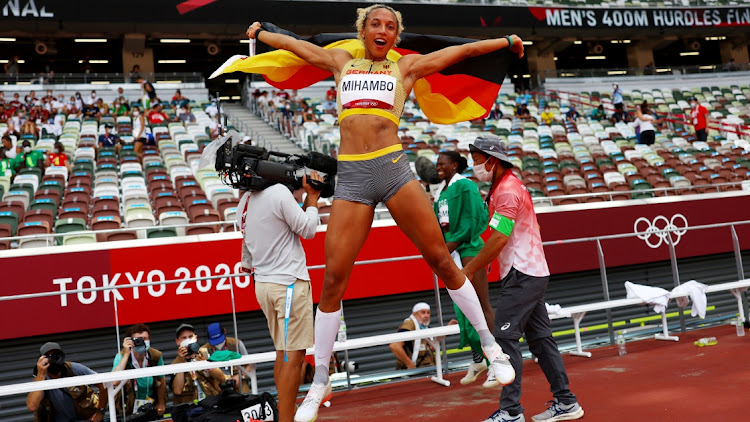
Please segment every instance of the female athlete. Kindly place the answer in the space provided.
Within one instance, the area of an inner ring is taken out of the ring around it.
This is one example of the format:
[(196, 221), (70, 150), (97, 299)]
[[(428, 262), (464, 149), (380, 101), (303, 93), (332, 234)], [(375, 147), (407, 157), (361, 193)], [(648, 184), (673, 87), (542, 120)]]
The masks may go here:
[(353, 58), (349, 52), (339, 49), (327, 49), (281, 34), (264, 31), (259, 22), (252, 23), (246, 34), (274, 48), (290, 51), (310, 64), (333, 74), (338, 90), (337, 102), (341, 141), (338, 159), (338, 180), (325, 242), (326, 267), (323, 289), (315, 322), (315, 346), (316, 372), (308, 395), (295, 416), (295, 421), (308, 422), (316, 418), (320, 403), (331, 394), (328, 365), (340, 322), (340, 306), (355, 260), (369, 233), (376, 204), (384, 202), (396, 223), (421, 252), (430, 267), (445, 282), (450, 295), (478, 332), (484, 353), (491, 363), (489, 374), (495, 377), (495, 385), (508, 384), (514, 380), (515, 374), (507, 358), (488, 329), (474, 288), (451, 258), (427, 197), (411, 171), (398, 135), (398, 123), (407, 97), (416, 81), (463, 60), (505, 48), (509, 48), (521, 57), (523, 53), (522, 40), (515, 35), (449, 47), (424, 55), (406, 55), (396, 63), (387, 59), (387, 52), (398, 43), (403, 27), (400, 13), (388, 6), (377, 4), (358, 11), (356, 27), (365, 50), (364, 58)]

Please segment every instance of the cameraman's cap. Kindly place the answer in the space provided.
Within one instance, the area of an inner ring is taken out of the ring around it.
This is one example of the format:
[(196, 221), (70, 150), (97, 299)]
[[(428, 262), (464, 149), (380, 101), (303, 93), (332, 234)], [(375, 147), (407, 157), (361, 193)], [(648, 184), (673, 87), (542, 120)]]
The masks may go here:
[(49, 352), (54, 350), (58, 350), (62, 351), (62, 350), (59, 344), (54, 342), (46, 342), (40, 349), (40, 356), (44, 356), (45, 355)]
[(176, 338), (179, 338), (182, 331), (187, 330), (189, 330), (195, 332), (195, 330), (193, 326), (189, 324), (182, 324), (177, 328), (176, 333)]
[(497, 136), (491, 134), (488, 134), (477, 137), (469, 147), (470, 151), (478, 151), (497, 158), (510, 164), (511, 163), (507, 155), (507, 151), (505, 143)]
[(216, 346), (225, 341), (225, 336), (220, 323), (213, 323), (208, 326), (208, 341), (212, 346)]

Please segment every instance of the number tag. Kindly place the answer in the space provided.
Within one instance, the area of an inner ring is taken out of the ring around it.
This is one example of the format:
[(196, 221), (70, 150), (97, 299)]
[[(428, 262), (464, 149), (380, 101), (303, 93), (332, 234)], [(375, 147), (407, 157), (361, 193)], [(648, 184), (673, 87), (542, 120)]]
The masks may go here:
[(269, 403), (265, 403), (265, 412), (266, 416), (265, 419), (261, 419), (261, 405), (260, 403), (242, 410), (242, 414), (244, 422), (261, 421), (274, 421), (273, 410)]

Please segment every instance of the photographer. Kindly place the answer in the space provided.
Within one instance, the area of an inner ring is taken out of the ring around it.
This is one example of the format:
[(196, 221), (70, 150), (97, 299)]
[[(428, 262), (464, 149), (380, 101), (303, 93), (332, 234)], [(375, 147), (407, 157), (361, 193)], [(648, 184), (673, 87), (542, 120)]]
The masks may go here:
[[(114, 357), (113, 372), (118, 371), (164, 365), (161, 351), (150, 347), (150, 328), (144, 324), (135, 324), (127, 328), (122, 350)], [(153, 403), (159, 416), (164, 414), (167, 397), (166, 385), (164, 376), (157, 377), (147, 377), (127, 380), (123, 389), (126, 403), (125, 414), (129, 415), (146, 403)], [(120, 381), (114, 381), (113, 385), (118, 386)]]
[[(99, 422), (103, 420), (107, 394), (104, 384), (96, 384), (98, 395), (87, 385), (70, 387), (43, 391), (33, 391), (28, 394), (26, 402), (27, 408), (34, 413), (35, 422), (74, 422), (84, 420)], [(34, 381), (38, 381), (83, 375), (91, 375), (96, 373), (84, 365), (74, 362), (65, 361), (65, 355), (58, 343), (47, 342), (40, 349), (40, 355), (34, 371), (35, 376)]]
[(301, 209), (288, 187), (281, 183), (274, 184), (262, 190), (249, 191), (244, 194), (238, 207), (241, 212), (238, 216), (238, 222), (242, 230), (244, 239), (242, 263), (245, 268), (254, 268), (254, 276), (256, 297), (268, 321), (268, 327), (277, 352), (274, 369), (274, 377), (278, 393), (279, 421), (292, 422), (295, 411), (295, 402), (299, 386), (301, 369), (305, 354), (305, 349), (313, 345), (313, 330), (312, 299), (310, 281), (300, 237), (311, 239), (315, 234), (318, 221), (317, 203), (321, 193), (309, 185), (308, 180), (324, 181), (316, 172), (303, 178), (302, 186), (307, 195)]
[[(209, 324), (207, 328), (208, 342), (202, 345), (201, 349), (206, 350), (209, 357), (217, 351), (222, 351), (226, 350), (238, 353), (243, 356), (248, 354), (247, 350), (242, 340), (235, 338), (226, 336), (226, 331), (219, 322)], [(244, 393), (251, 391), (247, 383), (248, 377), (247, 375), (251, 368), (251, 365), (243, 365), (245, 366), (224, 367), (223, 372), (228, 379), (233, 379), (235, 383), (235, 388), (237, 392)], [(245, 373), (240, 380), (240, 373), (243, 369)]]
[[(174, 404), (191, 403), (219, 393), (221, 389), (219, 385), (227, 380), (220, 368), (214, 368), (208, 370), (184, 372), (175, 374), (172, 378), (170, 385), (172, 389)], [(200, 346), (193, 326), (189, 324), (181, 324), (176, 331), (176, 343), (178, 347), (177, 357), (173, 360), (171, 364), (183, 363), (194, 361), (203, 361), (207, 359), (207, 351)]]

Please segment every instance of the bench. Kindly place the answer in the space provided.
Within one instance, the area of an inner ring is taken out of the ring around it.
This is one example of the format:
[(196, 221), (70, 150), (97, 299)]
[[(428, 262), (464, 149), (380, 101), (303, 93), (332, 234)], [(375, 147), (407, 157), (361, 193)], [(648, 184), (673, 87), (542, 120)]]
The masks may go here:
[[(637, 298), (631, 299), (621, 299), (605, 301), (573, 306), (562, 308), (559, 312), (549, 315), (549, 319), (573, 318), (576, 346), (576, 350), (569, 353), (572, 355), (586, 357), (591, 357), (592, 353), (583, 351), (582, 346), (580, 330), (580, 323), (587, 312), (594, 311), (612, 309), (634, 305), (643, 305), (645, 302)], [(750, 287), (750, 279), (737, 280), (738, 281), (709, 285), (706, 290), (706, 294), (723, 291), (729, 291), (736, 297), (738, 306), (738, 312), (740, 320), (744, 320), (744, 312), (741, 297), (741, 289)], [(679, 337), (669, 335), (665, 309), (661, 312), (662, 324), (662, 332), (654, 336), (658, 340), (678, 341)], [(685, 297), (685, 295), (670, 294), (670, 299), (675, 299), (679, 297)]]

